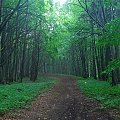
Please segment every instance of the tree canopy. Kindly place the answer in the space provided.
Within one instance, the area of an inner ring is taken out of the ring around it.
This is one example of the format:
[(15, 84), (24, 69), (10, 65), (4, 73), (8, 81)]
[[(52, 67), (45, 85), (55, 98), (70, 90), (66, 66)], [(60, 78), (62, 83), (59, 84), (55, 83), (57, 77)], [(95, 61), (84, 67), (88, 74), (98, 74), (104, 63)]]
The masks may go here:
[(59, 0), (1, 0), (0, 3), (0, 83), (7, 83), (17, 81), (21, 81), (25, 77), (30, 77), (30, 80), (35, 81), (37, 78), (38, 73), (42, 73), (71, 74), (86, 77), (93, 77), (99, 80), (105, 80), (112, 79), (112, 85), (117, 85), (120, 81), (120, 18), (120, 1), (118, 0)]

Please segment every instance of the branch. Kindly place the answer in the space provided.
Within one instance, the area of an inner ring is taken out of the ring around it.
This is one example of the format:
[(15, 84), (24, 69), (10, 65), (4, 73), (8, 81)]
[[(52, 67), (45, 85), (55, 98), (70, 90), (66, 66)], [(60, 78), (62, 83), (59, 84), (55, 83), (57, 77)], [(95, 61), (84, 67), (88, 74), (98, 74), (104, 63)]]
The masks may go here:
[(20, 4), (22, 0), (19, 0), (18, 3), (12, 12), (7, 16), (6, 17), (0, 25), (0, 34), (5, 27), (7, 23), (18, 9), (19, 9), (27, 2), (24, 2), (24, 3), (20, 5)]
[(101, 27), (103, 28), (104, 26), (100, 24), (100, 22), (99, 21), (94, 19), (94, 17), (90, 15), (87, 4), (85, 3), (84, 2), (85, 8), (80, 1), (81, 0), (78, 0), (78, 1), (80, 5), (85, 11), (91, 19)]
[(103, 34), (101, 33), (96, 32), (92, 33), (88, 31), (79, 31), (77, 32), (76, 33), (77, 36), (81, 36), (81, 34), (97, 34), (95, 35), (101, 36)]
[(93, 35), (103, 35), (100, 33), (92, 33), (88, 35), (83, 37), (80, 37), (80, 39), (85, 39)]

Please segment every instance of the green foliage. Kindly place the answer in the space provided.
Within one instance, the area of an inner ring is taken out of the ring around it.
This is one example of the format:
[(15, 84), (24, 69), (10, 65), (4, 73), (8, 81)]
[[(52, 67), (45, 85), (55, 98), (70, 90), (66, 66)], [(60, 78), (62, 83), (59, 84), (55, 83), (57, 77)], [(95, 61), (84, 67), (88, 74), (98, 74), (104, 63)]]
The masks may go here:
[(98, 44), (101, 46), (106, 45), (116, 45), (116, 46), (120, 45), (120, 18), (118, 18), (106, 24), (104, 29), (106, 30), (106, 31), (100, 39)]
[(108, 66), (107, 66), (105, 71), (102, 73), (109, 73), (114, 70), (120, 67), (120, 59), (116, 59), (112, 61), (111, 61)]
[(41, 93), (42, 93), (55, 84), (55, 80), (51, 79), (50, 80), (47, 78), (43, 78), (42, 82), (38, 81), (40, 82), (32, 83), (33, 82), (29, 83), (28, 82), (22, 83), (18, 83), (10, 85), (0, 85), (0, 114), (3, 114), (8, 111), (14, 108), (18, 108), (23, 107), (26, 103), (26, 102), (30, 101), (36, 96)]
[(71, 34), (73, 34), (80, 29), (77, 27), (82, 24), (80, 23), (81, 24), (76, 23), (78, 22), (78, 18), (81, 13), (81, 7), (79, 7), (78, 2), (77, 0), (69, 0), (71, 1), (66, 1), (66, 3), (62, 6), (59, 5), (59, 2), (52, 3), (52, 1), (46, 2), (44, 3), (46, 3), (45, 7), (47, 10), (44, 14), (46, 21), (46, 28), (45, 26), (44, 30), (47, 36), (47, 40), (45, 45), (45, 49), (49, 56), (53, 58), (53, 57), (56, 58), (56, 56), (59, 57), (63, 57), (65, 52), (66, 52), (69, 46), (70, 42), (69, 37), (70, 39)]
[(81, 88), (84, 93), (88, 96), (101, 102), (102, 103), (101, 106), (103, 108), (115, 108), (120, 110), (120, 85), (113, 87), (110, 86), (109, 82), (97, 81), (98, 80), (88, 79), (86, 80), (78, 80), (78, 82), (77, 83), (79, 88)]
[(113, 4), (113, 0), (104, 0), (105, 5), (108, 7), (112, 5)]

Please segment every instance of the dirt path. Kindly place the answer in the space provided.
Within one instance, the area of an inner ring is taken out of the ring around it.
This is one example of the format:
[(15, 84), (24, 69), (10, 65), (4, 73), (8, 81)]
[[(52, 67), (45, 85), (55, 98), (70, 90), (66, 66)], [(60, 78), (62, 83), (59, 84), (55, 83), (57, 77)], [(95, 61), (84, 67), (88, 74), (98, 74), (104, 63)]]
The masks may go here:
[(114, 120), (110, 115), (108, 112), (104, 111), (99, 111), (101, 110), (93, 111), (97, 108), (98, 104), (97, 103), (93, 101), (88, 99), (89, 98), (84, 97), (82, 93), (81, 94), (77, 87), (76, 88), (75, 80), (72, 79), (74, 78), (68, 77), (59, 77), (60, 83), (55, 86), (48, 92), (41, 95), (30, 104), (26, 106), (28, 106), (28, 108), (24, 109), (17, 113), (15, 111), (14, 115), (8, 115), (4, 116), (3, 120)]

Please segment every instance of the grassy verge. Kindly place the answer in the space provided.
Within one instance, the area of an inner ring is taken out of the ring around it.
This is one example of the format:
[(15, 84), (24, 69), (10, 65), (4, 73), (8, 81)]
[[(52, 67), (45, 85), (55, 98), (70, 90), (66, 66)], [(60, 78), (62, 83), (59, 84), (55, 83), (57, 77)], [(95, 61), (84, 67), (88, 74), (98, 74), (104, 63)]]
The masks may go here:
[(112, 88), (108, 82), (99, 81), (90, 79), (86, 79), (84, 80), (78, 80), (77, 82), (78, 86), (85, 94), (91, 98), (95, 99), (101, 102), (102, 104), (101, 103), (101, 108), (114, 108), (120, 110), (120, 85), (113, 87)]
[(38, 78), (38, 80), (42, 80), (41, 81), (34, 83), (31, 82), (17, 83), (9, 85), (0, 85), (0, 113), (1, 115), (10, 110), (15, 108), (19, 108), (23, 107), (26, 103), (30, 101), (39, 94), (44, 92), (54, 85), (56, 82), (56, 81), (50, 78)]

